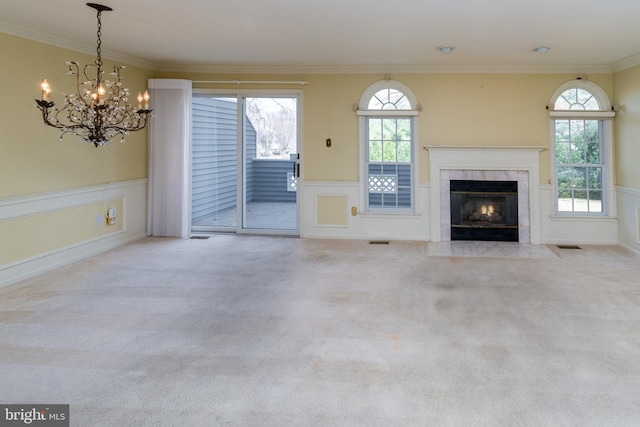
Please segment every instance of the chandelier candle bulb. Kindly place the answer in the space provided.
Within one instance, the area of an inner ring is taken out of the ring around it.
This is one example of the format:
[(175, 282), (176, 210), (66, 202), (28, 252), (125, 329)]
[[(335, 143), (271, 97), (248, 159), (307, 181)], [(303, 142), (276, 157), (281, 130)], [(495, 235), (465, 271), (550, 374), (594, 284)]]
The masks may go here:
[(147, 90), (146, 89), (143, 96), (145, 103), (145, 110), (148, 110), (149, 108), (150, 95), (149, 94)]
[(46, 101), (50, 100), (49, 99), (49, 95), (51, 91), (50, 87), (46, 79), (45, 79), (41, 85), (42, 93), (42, 99)]
[(138, 108), (139, 110), (142, 109), (143, 95), (140, 93), (138, 93), (137, 98), (138, 104)]

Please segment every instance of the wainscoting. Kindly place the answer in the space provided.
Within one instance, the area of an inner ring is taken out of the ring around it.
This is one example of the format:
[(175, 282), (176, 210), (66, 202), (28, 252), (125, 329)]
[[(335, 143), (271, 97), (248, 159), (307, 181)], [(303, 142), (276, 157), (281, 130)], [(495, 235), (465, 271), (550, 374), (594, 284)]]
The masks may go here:
[[(425, 241), (429, 240), (428, 208), (429, 194), (429, 184), (420, 184), (417, 189), (416, 202), (416, 212), (405, 214), (393, 214), (361, 212), (362, 207), (360, 193), (360, 184), (356, 182), (321, 182), (304, 182), (300, 190), (301, 216), (301, 237), (308, 238), (362, 239), (366, 240), (385, 239)], [(355, 207), (356, 215), (351, 214)]]
[[(140, 179), (61, 191), (0, 200), (0, 234), (4, 237), (0, 252), (0, 288), (16, 282), (106, 251), (146, 236), (147, 179)], [(105, 207), (117, 206), (117, 218), (114, 225), (107, 225), (104, 219)]]
[(640, 191), (622, 187), (616, 187), (616, 196), (618, 213), (619, 217), (618, 224), (618, 243), (626, 249), (640, 255)]
[[(440, 219), (434, 222), (430, 215), (429, 203), (431, 190), (429, 184), (420, 184), (418, 188), (417, 213), (405, 215), (388, 215), (357, 212), (354, 217), (351, 213), (352, 207), (360, 209), (360, 191), (358, 182), (305, 182), (301, 190), (301, 238), (349, 239), (370, 239), (433, 241), (434, 231), (429, 228), (432, 224), (436, 227), (435, 232), (440, 232)], [(578, 244), (615, 245), (619, 243), (629, 250), (640, 253), (640, 233), (638, 224), (640, 212), (640, 191), (617, 188), (618, 212), (621, 217), (562, 217), (554, 216), (553, 199), (553, 186), (546, 184), (539, 184), (531, 198), (539, 201), (537, 212), (531, 212), (532, 216), (539, 218), (539, 240), (536, 244)]]

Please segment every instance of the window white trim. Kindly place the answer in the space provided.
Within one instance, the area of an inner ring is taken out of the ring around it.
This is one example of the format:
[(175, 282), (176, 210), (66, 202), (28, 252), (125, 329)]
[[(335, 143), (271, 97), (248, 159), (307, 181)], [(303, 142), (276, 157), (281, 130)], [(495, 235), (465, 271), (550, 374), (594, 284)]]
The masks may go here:
[[(611, 112), (612, 106), (608, 96), (604, 90), (594, 83), (584, 80), (571, 80), (558, 87), (551, 97), (549, 105), (553, 106), (560, 95), (569, 89), (576, 88), (585, 90), (589, 92), (595, 97), (599, 104), (600, 108), (599, 112)], [(572, 113), (585, 113), (588, 111), (571, 110)]]
[(371, 117), (373, 116), (384, 117), (403, 116), (401, 117), (412, 116), (418, 116), (419, 112), (415, 110), (366, 110), (362, 111), (358, 110), (357, 113), (358, 116), (367, 116)]
[[(615, 113), (612, 109), (612, 105), (605, 91), (597, 85), (591, 82), (582, 80), (572, 80), (561, 85), (553, 94), (549, 105), (553, 106), (559, 96), (567, 90), (574, 88), (584, 89), (592, 94), (597, 100), (602, 110), (549, 110), (549, 122), (551, 157), (551, 169), (554, 189), (553, 196), (554, 211), (551, 217), (575, 217), (594, 218), (613, 217), (617, 215), (616, 209), (613, 173), (613, 120)], [(558, 180), (556, 158), (555, 120), (573, 120), (600, 120), (601, 155), (603, 168), (602, 181), (602, 212), (567, 212), (558, 210)]]
[[(418, 104), (416, 99), (411, 90), (405, 85), (397, 81), (391, 80), (382, 80), (371, 85), (364, 91), (359, 103), (358, 115), (361, 115), (362, 111), (379, 113), (400, 112), (405, 114), (409, 111), (414, 110), (418, 110), (417, 106)], [(379, 91), (386, 88), (395, 89), (403, 93), (407, 98), (411, 106), (410, 110), (368, 110), (369, 100)]]
[(591, 119), (595, 120), (602, 119), (611, 119), (615, 117), (615, 111), (581, 111), (577, 110), (567, 111), (557, 111), (553, 110), (549, 112), (549, 116), (553, 118), (564, 119)]
[[(361, 97), (357, 114), (359, 120), (360, 160), (359, 178), (360, 184), (360, 195), (359, 212), (365, 214), (387, 215), (391, 217), (399, 215), (416, 214), (418, 203), (417, 199), (419, 178), (418, 161), (418, 123), (416, 119), (419, 114), (417, 99), (410, 89), (405, 85), (399, 82), (391, 80), (383, 80), (373, 84), (366, 89)], [(367, 118), (372, 117), (408, 117), (411, 121), (412, 136), (411, 159), (411, 208), (402, 208), (392, 209), (386, 208), (370, 209), (368, 205), (369, 176), (367, 167), (368, 163)], [(409, 102), (411, 109), (399, 110), (368, 110), (370, 99), (381, 90), (389, 88), (398, 90), (403, 93)]]

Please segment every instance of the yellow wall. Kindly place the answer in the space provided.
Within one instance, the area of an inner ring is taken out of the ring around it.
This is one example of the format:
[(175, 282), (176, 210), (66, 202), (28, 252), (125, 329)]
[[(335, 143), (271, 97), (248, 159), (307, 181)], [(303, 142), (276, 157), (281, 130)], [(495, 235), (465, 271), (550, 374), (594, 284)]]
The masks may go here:
[[(110, 200), (105, 203), (97, 203), (85, 205), (7, 220), (0, 222), (0, 234), (4, 240), (0, 246), (0, 265), (11, 263), (41, 253), (52, 251), (97, 237), (123, 230), (123, 216), (124, 206), (123, 199)], [(105, 204), (107, 208), (114, 206), (117, 212), (115, 223), (108, 225), (104, 216), (104, 210)], [(101, 219), (98, 225), (96, 216)]]
[[(95, 57), (5, 34), (0, 33), (0, 50), (2, 57), (0, 64), (0, 79), (3, 85), (0, 104), (0, 199), (112, 182), (146, 177), (147, 147), (146, 130), (130, 134), (124, 144), (117, 142), (98, 148), (85, 143), (70, 135), (65, 136), (63, 142), (59, 142), (60, 132), (43, 124), (40, 112), (36, 107), (34, 99), (41, 96), (39, 84), (45, 77), (51, 85), (53, 92), (51, 100), (61, 105), (63, 92), (72, 93), (75, 87), (75, 79), (66, 75), (67, 70), (66, 61), (75, 60), (83, 64), (95, 62)], [(126, 85), (134, 92), (147, 88), (147, 78), (151, 75), (150, 71), (128, 66), (123, 72)], [(111, 61), (104, 61), (107, 73), (115, 64)]]
[(615, 93), (614, 104), (619, 104), (622, 108), (618, 113), (615, 120), (616, 146), (617, 157), (616, 168), (616, 183), (620, 186), (640, 190), (640, 69), (640, 65), (614, 73), (614, 81)]
[[(0, 220), (0, 270), (3, 264), (35, 256), (99, 237), (121, 229), (122, 223), (112, 226), (96, 225), (96, 215), (102, 212), (103, 204), (75, 206), (62, 209), (56, 207), (55, 192), (143, 178), (147, 176), (147, 130), (129, 134), (125, 144), (117, 142), (100, 148), (84, 143), (70, 135), (65, 136), (63, 142), (59, 142), (60, 132), (43, 124), (40, 111), (36, 108), (34, 98), (41, 98), (40, 83), (46, 77), (54, 90), (50, 99), (61, 106), (63, 92), (72, 93), (75, 88), (75, 79), (67, 75), (66, 60), (76, 60), (83, 65), (95, 62), (95, 57), (5, 34), (0, 32), (0, 50), (2, 57), (0, 64), (0, 80), (2, 84), (0, 99), (0, 203), (7, 199), (18, 200), (49, 193), (52, 206), (47, 211)], [(125, 83), (133, 92), (147, 88), (147, 79), (152, 75), (151, 71), (128, 66), (123, 72)], [(125, 216), (121, 199), (118, 203), (120, 219)], [(105, 65), (107, 72), (113, 69), (114, 62), (106, 60)]]
[[(549, 119), (545, 108), (555, 90), (562, 84), (575, 78), (576, 74), (482, 74), (454, 73), (450, 74), (391, 74), (391, 79), (401, 82), (409, 87), (423, 107), (419, 117), (419, 147), (430, 144), (506, 146), (510, 145), (549, 146)], [(271, 80), (308, 81), (309, 85), (301, 86), (304, 94), (303, 174), (306, 181), (358, 181), (359, 167), (358, 118), (352, 109), (368, 86), (384, 78), (378, 74), (328, 74), (277, 76), (263, 75), (243, 75), (168, 73), (160, 73), (161, 78), (184, 78), (196, 80)], [(588, 76), (589, 80), (599, 85), (612, 97), (613, 93), (613, 78), (611, 74), (594, 74)], [(428, 151), (419, 149), (420, 182), (429, 181)], [(549, 150), (541, 153), (541, 183), (547, 183), (550, 178)], [(232, 89), (253, 89), (251, 85), (197, 85), (193, 87)], [(332, 147), (327, 149), (325, 142), (327, 138), (332, 138)], [(289, 88), (301, 88), (290, 84)]]

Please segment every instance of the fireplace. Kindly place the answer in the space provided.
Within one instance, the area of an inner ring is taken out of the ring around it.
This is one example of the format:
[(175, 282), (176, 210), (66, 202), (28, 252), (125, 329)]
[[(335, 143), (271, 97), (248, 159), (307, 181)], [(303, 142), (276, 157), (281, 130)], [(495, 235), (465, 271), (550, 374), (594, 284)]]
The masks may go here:
[(540, 153), (545, 147), (517, 146), (446, 146), (430, 145), (424, 147), (429, 153), (430, 197), (430, 224), (431, 242), (451, 241), (450, 184), (450, 180), (513, 181), (517, 181), (518, 217), (518, 243), (540, 244), (541, 212), (540, 185)]
[(450, 180), (451, 240), (472, 240), (517, 242), (519, 238), (518, 221), (518, 181)]

